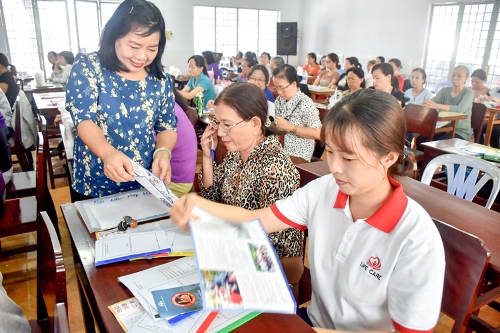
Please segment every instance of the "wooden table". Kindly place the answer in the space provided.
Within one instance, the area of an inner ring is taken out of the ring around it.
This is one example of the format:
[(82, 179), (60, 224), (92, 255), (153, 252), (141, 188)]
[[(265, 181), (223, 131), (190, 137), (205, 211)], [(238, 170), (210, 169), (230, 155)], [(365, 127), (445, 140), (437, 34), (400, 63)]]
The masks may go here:
[(310, 85), (308, 85), (308, 86), (311, 96), (312, 101), (315, 102), (318, 100), (318, 96), (323, 95), (330, 95), (332, 94), (337, 90), (328, 88)]
[(58, 83), (52, 83), (50, 82), (43, 86), (39, 87), (36, 86), (34, 81), (32, 81), (27, 84), (23, 86), (23, 91), (26, 93), (43, 93), (58, 92), (62, 92), (64, 91), (64, 87), (62, 84)]
[[(118, 277), (150, 268), (174, 260), (169, 258), (149, 260), (127, 261), (101, 266), (96, 268), (94, 263), (95, 257), (95, 235), (88, 232), (76, 207), (72, 204), (66, 204), (61, 207), (71, 238), (75, 267), (86, 328), (87, 332), (94, 332), (94, 322), (101, 332), (123, 332), (118, 322), (107, 306), (134, 296), (126, 287), (118, 283)], [(268, 314), (262, 314), (237, 329), (233, 332), (314, 332), (311, 328), (296, 315)]]
[(487, 113), (488, 111), (489, 115), (486, 125), (486, 131), (484, 140), (484, 144), (486, 145), (490, 145), (490, 142), (492, 130), (494, 125), (496, 124), (500, 124), (500, 119), (496, 119), (496, 115), (500, 114), (500, 109), (496, 108), (487, 108)]
[(456, 112), (442, 111), (438, 113), (438, 121), (444, 121), (449, 122), (452, 124), (450, 126), (446, 126), (438, 128), (436, 128), (435, 133), (442, 133), (451, 132), (450, 138), (451, 137), (452, 139), (455, 135), (457, 123), (458, 120), (468, 119), (466, 118), (470, 117), (466, 114)]
[(50, 92), (48, 93), (33, 93), (33, 99), (40, 113), (46, 117), (48, 122), (56, 116), (60, 114), (58, 108), (58, 104), (65, 101), (65, 96), (64, 92)]

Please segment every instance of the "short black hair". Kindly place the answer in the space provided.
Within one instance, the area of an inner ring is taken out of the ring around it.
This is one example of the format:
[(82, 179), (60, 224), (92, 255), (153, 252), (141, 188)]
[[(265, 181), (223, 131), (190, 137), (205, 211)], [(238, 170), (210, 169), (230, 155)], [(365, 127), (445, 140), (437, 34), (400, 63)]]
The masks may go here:
[(59, 53), (58, 56), (63, 57), (68, 64), (73, 64), (74, 60), (74, 56), (72, 52), (70, 51), (63, 51)]
[(482, 69), (475, 69), (471, 75), (471, 77), (476, 77), (481, 80), (484, 81), (488, 80), (487, 79), (487, 75), (486, 72)]
[(257, 58), (256, 53), (250, 51), (246, 51), (248, 52), (245, 52), (244, 58), (248, 59), (252, 59), (256, 61), (257, 61)]
[(301, 77), (298, 76), (295, 67), (292, 66), (287, 64), (283, 64), (276, 68), (272, 73), (274, 78), (279, 78), (286, 79), (288, 83), (293, 84), (291, 83), (296, 82), (298, 88), (301, 80)]
[(263, 56), (261, 55), (266, 55), (267, 56), (269, 61), (271, 61), (271, 56), (268, 52), (264, 52), (260, 55)]
[(308, 57), (309, 56), (314, 59), (314, 61), (317, 65), (317, 57), (315, 53), (308, 53)]
[(0, 54), (0, 64), (5, 67), (7, 68), (11, 65), (10, 64), (9, 60), (5, 54), (1, 53)]
[(128, 70), (118, 59), (116, 55), (115, 46), (116, 40), (126, 35), (131, 31), (142, 37), (146, 37), (158, 32), (160, 37), (159, 41), (157, 54), (151, 64), (145, 67), (146, 71), (152, 74), (160, 80), (165, 78), (161, 61), (166, 42), (165, 29), (165, 23), (162, 15), (160, 11), (153, 3), (143, 0), (124, 0), (118, 7), (106, 24), (101, 37), (98, 53), (99, 58), (103, 66), (110, 71), (121, 72), (128, 72)]
[(215, 57), (211, 51), (206, 51), (202, 52), (202, 55), (205, 59), (208, 65), (213, 64), (211, 63), (216, 63)]
[(47, 54), (47, 55), (51, 54), (55, 57), (57, 57), (58, 53), (57, 55), (57, 52), (53, 51), (49, 51)]
[(375, 57), (381, 61), (381, 63), (385, 63), (385, 58), (383, 56), (382, 56)]
[(247, 58), (247, 59), (242, 60), (245, 61), (250, 68), (258, 64), (258, 63), (255, 59), (251, 58)]
[(269, 71), (268, 71), (266, 66), (262, 65), (256, 65), (252, 66), (250, 71), (248, 74), (248, 78), (255, 72), (253, 71), (259, 70), (263, 72), (265, 77), (266, 83), (269, 82)]
[(357, 67), (351, 67), (353, 68), (349, 68), (346, 72), (347, 76), (350, 72), (353, 72), (359, 79), (363, 79), (363, 81), (360, 86), (361, 88), (365, 88), (366, 84), (366, 82), (364, 78), (364, 72), (361, 68)]
[(193, 59), (197, 67), (203, 67), (203, 73), (208, 76), (208, 72), (205, 64), (205, 60), (202, 56), (198, 55), (192, 55), (188, 60), (188, 64), (191, 59)]
[(395, 64), (397, 68), (398, 67), (402, 69), (402, 65), (400, 60), (396, 58), (393, 58), (388, 61), (390, 64), (391, 62)]

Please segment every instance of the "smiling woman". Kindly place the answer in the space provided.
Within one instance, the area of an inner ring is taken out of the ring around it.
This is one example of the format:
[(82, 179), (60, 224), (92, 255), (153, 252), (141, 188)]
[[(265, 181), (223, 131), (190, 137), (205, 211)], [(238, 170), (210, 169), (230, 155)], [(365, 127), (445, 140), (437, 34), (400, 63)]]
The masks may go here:
[(72, 185), (72, 197), (73, 201), (102, 196), (141, 187), (135, 180), (132, 167), (129, 158), (149, 169), (168, 184), (171, 178), (170, 158), (177, 139), (172, 80), (170, 76), (164, 73), (161, 60), (165, 45), (165, 25), (162, 15), (156, 6), (150, 2), (142, 0), (127, 0), (121, 3), (106, 25), (104, 29), (98, 52), (78, 55), (67, 85), (66, 108), (72, 115), (77, 131), (75, 142), (74, 179)]

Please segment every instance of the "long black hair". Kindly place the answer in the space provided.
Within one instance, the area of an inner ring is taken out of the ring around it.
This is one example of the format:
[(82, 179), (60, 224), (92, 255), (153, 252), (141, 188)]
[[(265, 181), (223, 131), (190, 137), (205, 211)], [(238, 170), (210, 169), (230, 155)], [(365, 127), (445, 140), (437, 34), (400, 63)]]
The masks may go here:
[(194, 61), (196, 66), (199, 67), (203, 67), (203, 73), (208, 76), (208, 72), (206, 67), (205, 60), (202, 56), (198, 55), (192, 55), (188, 60), (188, 64), (191, 59), (195, 60)]
[(118, 60), (115, 49), (115, 41), (131, 32), (143, 37), (146, 37), (158, 32), (160, 37), (159, 41), (157, 54), (152, 63), (145, 67), (146, 71), (152, 74), (160, 80), (165, 78), (161, 61), (166, 42), (165, 29), (165, 23), (162, 15), (160, 11), (153, 3), (143, 0), (125, 0), (120, 4), (107, 23), (103, 31), (100, 42), (98, 53), (99, 58), (103, 66), (110, 71), (121, 72), (128, 72), (129, 70)]

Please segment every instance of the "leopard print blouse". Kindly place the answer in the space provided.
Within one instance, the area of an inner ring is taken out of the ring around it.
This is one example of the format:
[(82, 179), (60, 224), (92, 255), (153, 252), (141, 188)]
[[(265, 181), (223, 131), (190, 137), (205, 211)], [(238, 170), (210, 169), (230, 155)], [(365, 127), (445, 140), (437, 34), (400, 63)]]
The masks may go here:
[[(221, 164), (213, 163), (214, 173), (212, 186), (205, 188), (202, 182), (202, 169), (199, 174), (199, 180), (202, 196), (210, 200), (251, 210), (269, 207), (278, 200), (288, 197), (299, 187), (300, 179), (299, 173), (275, 136), (269, 136), (254, 148), (246, 162), (242, 161), (240, 152), (229, 152)], [(303, 233), (293, 227), (282, 231), (269, 234), (269, 238), (274, 246), (279, 257), (292, 257), (301, 255), (301, 250), (303, 238)]]

